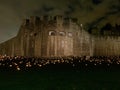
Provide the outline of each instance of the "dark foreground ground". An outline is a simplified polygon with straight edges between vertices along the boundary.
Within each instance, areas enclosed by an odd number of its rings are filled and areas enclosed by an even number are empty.
[[[88,59],[80,57],[76,58],[77,57],[61,58],[52,58],[48,59],[44,58],[22,58],[24,57],[18,58],[8,58],[10,57],[1,59],[0,64],[0,90],[120,90],[120,57],[92,57]]]
[[[39,71],[34,71],[24,72],[20,71],[12,72],[0,72],[0,90],[120,90],[120,71],[98,71],[100,72],[94,71],[85,71],[67,70],[43,70]]]

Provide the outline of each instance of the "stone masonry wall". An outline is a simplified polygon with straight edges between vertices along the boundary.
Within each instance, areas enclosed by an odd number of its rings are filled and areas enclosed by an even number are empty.
[[[0,54],[4,55],[5,54],[12,56],[24,56],[33,57],[31,56],[39,57],[43,56],[41,57],[64,56],[86,56],[93,55],[93,42],[91,36],[84,30],[83,29],[75,18],[68,18],[60,16],[54,16],[56,17],[50,16],[43,16],[39,17],[30,17],[29,19],[25,19],[22,24],[18,33],[16,37],[5,42],[1,44],[0,45]],[[96,47],[98,46],[95,42]],[[97,41],[96,38],[94,41]]]

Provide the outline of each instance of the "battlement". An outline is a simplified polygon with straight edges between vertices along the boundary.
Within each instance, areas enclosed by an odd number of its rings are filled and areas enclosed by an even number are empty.
[[[37,25],[41,22],[47,22],[54,21],[54,22],[59,24],[68,23],[77,23],[78,21],[78,19],[77,18],[65,17],[64,17],[61,15],[51,16],[46,15],[42,16],[38,16],[40,17],[36,16],[31,16],[27,19],[25,19],[23,20],[23,24],[21,24],[26,26],[31,24],[36,25]]]
[[[120,40],[120,37],[118,36],[111,36],[99,35],[93,35],[93,37],[99,40]]]
[[[24,19],[22,25],[25,26],[29,25],[30,24],[30,20],[28,19]]]

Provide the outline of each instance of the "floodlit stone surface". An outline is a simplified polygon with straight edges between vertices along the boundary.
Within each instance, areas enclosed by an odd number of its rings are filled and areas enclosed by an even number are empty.
[[[16,37],[13,38],[5,42],[0,44],[0,53],[1,55],[18,56],[26,56],[30,57],[34,56],[35,57],[49,57],[68,56],[84,56],[103,55],[120,55],[120,39],[119,37],[115,38],[108,36],[107,38],[102,36],[95,36],[91,35],[83,29],[81,24],[78,23],[77,19],[73,18],[66,18],[62,16],[47,16],[35,17],[33,16],[28,19],[24,20]]]

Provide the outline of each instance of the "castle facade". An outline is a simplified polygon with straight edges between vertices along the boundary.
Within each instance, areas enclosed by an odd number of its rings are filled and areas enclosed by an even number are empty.
[[[83,28],[81,23],[80,25],[76,18],[66,18],[62,16],[47,16],[35,17],[33,16],[28,19],[25,19],[20,27],[20,29],[17,35],[13,38],[5,42],[0,44],[0,53],[1,55],[18,56],[37,57],[50,57],[69,56],[81,56],[106,55],[120,55],[120,37],[116,37],[118,38],[107,36],[108,37],[100,36],[95,36],[90,34],[86,31]]]

